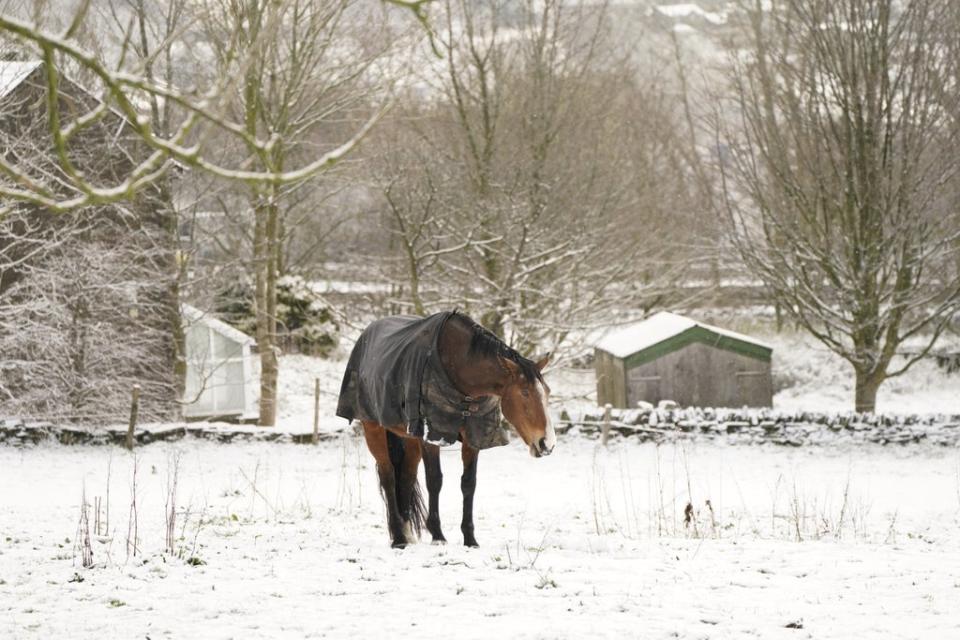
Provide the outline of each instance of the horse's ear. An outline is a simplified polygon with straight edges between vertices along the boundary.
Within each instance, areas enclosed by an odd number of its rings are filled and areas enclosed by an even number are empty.
[[[548,365],[552,357],[552,352],[548,352],[536,360],[535,363],[537,370],[542,372],[544,368]]]
[[[498,362],[501,368],[509,374],[512,378],[516,378],[521,375],[521,371],[519,365],[511,360],[498,355],[497,358]]]

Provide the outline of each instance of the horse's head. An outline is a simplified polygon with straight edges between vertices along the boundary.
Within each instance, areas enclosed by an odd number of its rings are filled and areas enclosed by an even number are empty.
[[[549,359],[549,354],[534,363],[535,371],[526,371],[514,361],[500,357],[500,363],[509,374],[509,380],[501,392],[501,408],[504,416],[528,446],[531,456],[538,457],[550,455],[556,443],[556,434],[547,408],[550,391],[541,374]]]

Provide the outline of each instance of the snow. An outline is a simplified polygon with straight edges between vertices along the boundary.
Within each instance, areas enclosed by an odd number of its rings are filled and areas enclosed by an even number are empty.
[[[751,337],[704,323],[673,313],[664,311],[657,313],[645,320],[611,331],[595,342],[595,347],[619,358],[623,358],[698,326],[712,332],[763,347],[773,348],[766,343]]]
[[[787,410],[848,411],[853,407],[854,381],[852,366],[811,337],[801,333],[785,332],[764,337],[773,344],[772,367],[775,388],[774,407]],[[915,364],[906,374],[886,380],[878,392],[877,411],[882,413],[921,414],[937,413],[952,414],[960,413],[960,375],[948,374],[931,360],[927,359]],[[903,357],[896,357],[891,368],[899,368],[903,363]],[[945,346],[949,344],[946,340],[940,340]]]
[[[330,279],[330,280],[315,281],[310,283],[310,287],[316,294],[321,295],[333,293],[372,294],[376,294],[389,293],[391,284],[387,283],[363,282]]]
[[[300,355],[288,355],[281,358],[278,385],[278,412],[277,427],[292,433],[312,432],[313,426],[315,380],[320,379],[320,421],[319,430],[324,431],[337,431],[349,425],[348,421],[335,415],[343,373],[346,367],[347,355],[341,350],[334,359],[323,359]]]
[[[0,98],[4,97],[14,90],[35,70],[42,64],[38,61],[30,61],[26,62],[18,61],[0,61]]]
[[[675,4],[658,5],[654,7],[654,10],[664,16],[674,19],[690,18],[692,16],[700,18],[715,25],[722,25],[725,21],[724,16],[718,13],[706,11],[696,4],[692,3],[679,3]]]
[[[441,498],[441,515],[450,545],[417,544],[404,550],[390,550],[372,460],[356,435],[315,447],[258,443],[223,445],[192,441],[139,448],[138,506],[142,556],[127,560],[125,550],[133,456],[115,448],[43,446],[30,449],[0,448],[0,541],[0,638],[201,637],[205,638],[418,637],[455,633],[465,637],[580,638],[585,636],[667,638],[947,638],[960,631],[960,561],[958,451],[924,448],[802,449],[727,447],[707,443],[659,447],[622,441],[605,450],[585,439],[561,439],[552,457],[533,460],[519,443],[481,454],[475,513],[479,550],[459,545],[459,451],[441,453],[448,480]],[[95,568],[83,569],[73,551],[82,488],[90,501],[105,496],[109,466],[111,541],[93,541]],[[164,498],[170,459],[180,453],[178,549],[205,562],[197,567],[162,553]],[[698,512],[696,531],[682,523],[684,505],[691,499]],[[713,505],[715,525],[705,505]]]
[[[697,29],[691,26],[681,22],[677,22],[672,28],[675,33],[683,35],[692,34],[698,33]]]

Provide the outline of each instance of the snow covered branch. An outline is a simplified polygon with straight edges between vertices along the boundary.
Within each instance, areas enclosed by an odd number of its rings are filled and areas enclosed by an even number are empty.
[[[72,38],[77,24],[85,18],[86,3],[75,14],[71,27],[61,34],[52,33],[13,16],[0,14],[0,33],[16,39],[26,52],[41,62],[38,78],[43,84],[47,116],[47,135],[59,175],[56,180],[30,173],[11,159],[11,152],[0,158],[0,193],[6,201],[0,208],[0,216],[9,213],[18,201],[61,212],[127,200],[175,167],[195,169],[223,179],[251,185],[262,184],[282,185],[300,183],[332,167],[355,148],[388,109],[383,99],[345,140],[321,154],[279,167],[269,160],[283,140],[276,130],[252,130],[244,121],[231,118],[231,104],[239,81],[253,68],[256,54],[269,45],[268,39],[286,37],[279,25],[292,18],[287,8],[271,6],[257,41],[243,51],[227,50],[206,91],[183,90],[173,85],[156,82],[145,70],[150,60],[131,69],[108,67],[107,63],[82,48]],[[105,120],[138,138],[144,150],[137,162],[114,181],[101,181],[77,169],[72,159],[79,135]],[[173,105],[180,123],[168,131],[155,120],[157,114],[143,107],[161,102]],[[62,69],[68,67],[93,80],[94,86],[80,86],[63,75]],[[214,154],[231,145],[229,139],[237,140],[242,153],[214,159]],[[78,93],[84,101],[79,116],[71,103]],[[410,3],[410,8],[421,14],[419,3]]]

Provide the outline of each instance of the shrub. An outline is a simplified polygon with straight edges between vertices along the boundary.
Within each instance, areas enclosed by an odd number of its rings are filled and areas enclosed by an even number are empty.
[[[327,357],[337,345],[340,329],[329,307],[312,289],[309,283],[299,276],[286,276],[279,279],[277,285],[277,305],[278,343],[284,350],[322,357]],[[226,287],[218,293],[215,305],[216,311],[223,319],[249,335],[256,335],[256,317],[253,301],[253,289],[249,282],[237,282]]]

